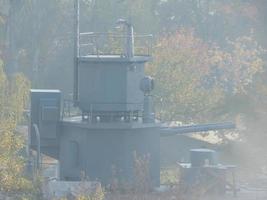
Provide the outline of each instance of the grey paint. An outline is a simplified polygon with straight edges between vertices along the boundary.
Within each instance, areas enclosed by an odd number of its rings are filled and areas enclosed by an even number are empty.
[[[142,110],[143,100],[144,99],[143,92],[139,88],[140,82],[144,75],[144,63],[150,58],[146,57],[137,57],[133,59],[128,59],[117,57],[108,57],[102,56],[98,58],[92,57],[80,58],[79,69],[79,82],[78,86],[79,90],[79,102],[78,104],[82,111],[89,111],[135,111]]]
[[[81,117],[66,118],[59,121],[60,96],[60,92],[50,91],[31,91],[31,117],[32,123],[37,123],[40,128],[41,142],[41,149],[42,153],[53,157],[59,160],[60,164],[60,178],[63,180],[80,180],[82,171],[91,180],[99,180],[104,184],[109,184],[113,176],[112,171],[113,166],[117,169],[115,177],[126,182],[132,182],[134,179],[134,171],[133,164],[134,160],[133,153],[136,151],[139,156],[150,155],[150,159],[149,166],[151,178],[154,186],[160,185],[160,136],[163,130],[164,133],[170,132],[170,134],[186,132],[197,130],[208,130],[225,127],[227,128],[230,124],[197,125],[182,127],[163,128],[161,124],[153,123],[144,123],[140,120],[133,122],[127,122],[91,123],[83,121]],[[35,134],[31,134],[31,147],[36,148]]]
[[[41,152],[54,158],[58,158],[58,140],[59,128],[58,123],[60,119],[60,110],[61,92],[58,90],[36,90],[32,89],[30,95],[31,93],[31,112],[30,116],[31,124],[30,132],[31,132],[30,142],[31,148],[37,150],[37,141],[35,131],[33,124],[36,124],[38,127],[40,132]]]
[[[151,56],[99,55],[79,56],[79,1],[76,1],[77,21],[76,20],[77,36],[76,41],[77,45],[74,72],[74,103],[82,110],[82,117],[63,119],[60,120],[60,92],[53,90],[31,90],[31,124],[37,124],[40,131],[42,153],[53,157],[59,160],[60,164],[60,178],[63,180],[80,180],[82,172],[92,180],[100,180],[104,185],[110,183],[111,179],[113,175],[112,170],[113,165],[117,170],[115,176],[121,180],[130,183],[134,181],[134,152],[141,156],[150,155],[149,167],[152,183],[155,187],[160,185],[160,138],[161,132],[168,133],[165,135],[187,132],[207,130],[207,126],[199,126],[168,128],[169,127],[162,128],[154,121],[152,105],[152,99],[146,98],[145,109],[144,108],[144,94],[140,89],[140,81],[145,77],[144,68],[145,63],[151,59]],[[36,148],[36,141],[35,134],[31,134],[31,148]],[[146,118],[139,117],[139,113],[143,112],[144,109]],[[217,126],[210,125],[208,130],[216,129]],[[152,116],[153,120],[149,120]]]
[[[112,176],[112,167],[116,167],[116,177],[127,182],[132,182],[134,173],[133,164],[134,160],[133,153],[136,151],[138,155],[150,155],[150,170],[152,181],[155,185],[159,185],[160,181],[159,177],[160,171],[160,135],[156,126],[147,127],[145,126],[137,128],[126,129],[117,124],[117,128],[110,126],[108,129],[108,124],[106,124],[106,128],[99,129],[89,125],[85,126],[81,126],[78,124],[62,122],[62,133],[60,143],[60,150],[59,159],[61,160],[60,175],[61,179],[66,180],[80,180],[82,170],[91,180],[99,180],[105,183],[110,183]],[[75,142],[79,145],[77,153],[78,152],[79,161],[77,165],[73,165],[73,159],[71,156],[73,151],[70,147],[70,142]]]

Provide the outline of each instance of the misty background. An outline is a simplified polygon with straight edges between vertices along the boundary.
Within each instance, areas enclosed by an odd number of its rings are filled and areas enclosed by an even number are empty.
[[[115,24],[118,18],[130,19],[134,25],[135,33],[153,34],[153,62],[148,65],[147,73],[155,77],[156,87],[154,92],[157,117],[167,121],[181,121],[185,123],[209,122],[230,120],[235,121],[242,127],[236,140],[232,141],[231,137],[221,136],[229,152],[237,159],[249,166],[256,166],[264,171],[267,163],[266,149],[267,89],[266,58],[267,39],[266,35],[267,27],[267,1],[262,0],[136,0],[81,0],[81,32],[115,32]],[[10,76],[20,71],[30,80],[32,88],[39,88],[58,89],[62,90],[65,98],[71,99],[73,86],[73,61],[74,15],[73,0],[0,0],[0,57],[4,62],[5,72]]]

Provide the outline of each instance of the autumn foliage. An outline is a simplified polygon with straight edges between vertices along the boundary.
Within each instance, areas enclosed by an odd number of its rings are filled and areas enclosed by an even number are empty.
[[[1,63],[0,67],[0,133],[0,192],[7,194],[14,194],[22,196],[31,190],[32,186],[30,181],[24,177],[25,165],[25,160],[21,153],[24,147],[24,142],[23,138],[15,133],[16,127],[21,120],[22,116],[28,97],[29,82],[25,78],[23,75],[19,74],[15,75],[12,77],[7,78],[4,72],[3,67],[3,63]]]
[[[168,120],[184,120],[201,119],[204,115],[208,120],[212,111],[216,110],[228,97],[237,95],[247,93],[248,89],[255,77],[263,71],[263,64],[262,55],[264,51],[251,36],[242,37],[238,38],[234,41],[228,41],[227,46],[221,47],[213,43],[207,43],[194,35],[194,31],[183,29],[173,34],[168,34],[161,37],[157,40],[154,50],[154,62],[149,65],[147,73],[155,77],[156,81],[156,88],[155,93],[157,111],[159,111],[158,117]]]

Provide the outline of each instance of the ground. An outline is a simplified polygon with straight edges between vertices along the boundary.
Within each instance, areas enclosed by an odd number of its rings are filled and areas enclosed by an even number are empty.
[[[134,193],[129,195],[130,194],[124,195],[120,194],[112,194],[106,193],[106,200],[267,200],[267,176],[250,171],[246,173],[243,172],[238,174],[237,186],[238,190],[236,198],[233,194],[233,192],[229,191],[223,196],[205,196],[200,198],[200,194],[190,195],[184,196],[178,193],[176,189],[169,189],[162,192],[156,192],[148,194],[139,195]]]
[[[224,196],[213,196],[200,198],[194,198],[186,197],[180,198],[175,196],[175,195],[164,194],[160,194],[140,195],[108,195],[106,196],[106,200],[266,200],[267,198],[267,191],[240,191],[236,197],[229,193]]]

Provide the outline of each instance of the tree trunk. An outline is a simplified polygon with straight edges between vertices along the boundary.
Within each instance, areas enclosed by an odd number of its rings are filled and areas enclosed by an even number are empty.
[[[16,26],[16,12],[17,4],[16,0],[10,0],[9,2],[10,4],[9,11],[7,19],[7,36],[6,38],[7,42],[7,46],[6,69],[5,67],[7,75],[10,76],[18,71],[17,53],[16,40],[15,34]]]

